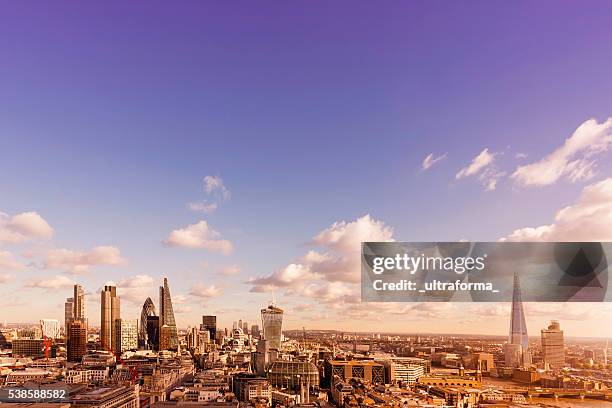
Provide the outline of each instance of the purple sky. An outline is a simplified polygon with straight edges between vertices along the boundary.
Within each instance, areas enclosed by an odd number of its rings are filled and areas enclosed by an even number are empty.
[[[54,234],[0,241],[0,277],[0,319],[34,321],[44,317],[60,317],[70,281],[80,281],[93,296],[107,280],[123,283],[124,311],[135,315],[147,294],[157,303],[155,287],[165,275],[179,300],[177,319],[181,325],[195,324],[202,313],[218,313],[224,326],[239,318],[255,322],[258,310],[273,295],[252,291],[272,289],[287,312],[287,327],[321,327],[351,330],[374,323],[381,330],[397,329],[397,318],[379,321],[355,304],[349,282],[318,276],[308,294],[296,292],[308,284],[279,273],[292,264],[307,268],[291,270],[302,277],[311,266],[303,257],[310,249],[351,260],[350,251],[325,237],[314,238],[337,222],[346,221],[349,227],[332,229],[355,237],[386,236],[382,223],[397,241],[496,240],[521,228],[551,224],[557,211],[578,201],[585,188],[612,175],[607,148],[572,150],[566,165],[577,159],[582,169],[596,159],[596,168],[582,178],[568,170],[550,184],[525,186],[512,176],[518,166],[537,162],[561,146],[581,124],[593,117],[601,124],[612,115],[612,5],[609,1],[575,2],[388,2],[383,5],[364,2],[135,2],[6,3],[0,16],[0,213],[0,237],[14,215],[35,211],[50,225]],[[454,332],[505,333],[506,318],[474,324],[460,319],[461,311],[449,310],[405,310],[401,328],[434,330],[426,316],[435,314]],[[551,317],[559,317],[570,332],[596,332],[600,305],[572,313],[569,319],[533,308],[530,330],[534,333]],[[202,221],[220,234],[211,241],[228,241],[233,249],[226,256],[215,242],[193,249],[170,239],[170,233]],[[456,177],[485,147],[494,161],[468,177]],[[202,180],[207,175],[219,177],[232,196],[224,197],[218,185],[207,194]],[[114,246],[121,255],[110,260],[93,249],[100,246]],[[421,164],[428,154],[445,157],[424,171]],[[188,210],[188,203],[218,206],[207,213]],[[49,260],[49,251],[72,250],[55,264]],[[140,292],[130,293],[130,276],[140,276]],[[275,288],[244,282],[266,276]],[[97,303],[90,302],[91,321],[98,321]],[[491,179],[496,180],[495,191],[484,191]],[[223,275],[231,267],[239,267],[240,273]]]

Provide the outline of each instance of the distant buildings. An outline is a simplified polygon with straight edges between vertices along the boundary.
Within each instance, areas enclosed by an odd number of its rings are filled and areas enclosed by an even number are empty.
[[[275,350],[279,350],[281,342],[282,330],[283,310],[275,306],[271,305],[266,308],[261,310],[262,323],[263,327],[263,337],[269,344],[269,348]]]
[[[86,320],[86,304],[85,293],[81,285],[75,284],[73,288],[73,295],[74,309],[73,318],[77,320]]]
[[[210,338],[212,342],[214,342],[216,338],[217,328],[217,320],[216,316],[212,315],[205,315],[203,316],[202,317],[202,323],[200,327],[201,330],[205,330],[209,332]]]
[[[44,340],[38,339],[22,338],[24,339],[14,339],[12,342],[12,353],[13,357],[23,357],[40,358],[44,357]]]
[[[562,367],[565,363],[565,357],[564,338],[563,331],[561,330],[559,322],[552,320],[547,329],[541,330],[541,340],[543,363],[555,368]]]
[[[170,292],[167,278],[164,278],[163,282],[163,286],[160,286],[159,291],[159,311],[160,322],[159,320],[161,337],[164,341],[162,347],[162,341],[160,341],[160,349],[166,349],[175,350],[178,346],[178,336],[174,313],[173,310]],[[165,325],[167,328],[163,329]]]
[[[112,285],[105,285],[101,293],[101,322],[100,339],[102,348],[115,350],[117,349],[116,338],[113,333],[115,326],[115,320],[120,319],[120,298],[117,296],[116,287]]]
[[[383,365],[370,360],[326,360],[324,365],[325,379],[331,384],[334,377],[338,377],[342,380],[348,380],[352,378],[357,378],[375,384],[385,384],[385,371]]]
[[[74,313],[74,297],[69,297],[71,298],[67,298],[64,306],[65,310],[64,309],[65,315],[64,326],[66,335],[67,335],[68,327],[68,323],[73,319]]]
[[[505,364],[509,367],[522,367],[531,363],[531,358],[529,350],[529,346],[526,322],[522,302],[520,284],[518,274],[514,273],[513,292],[511,315],[509,337],[508,343],[504,347]]]

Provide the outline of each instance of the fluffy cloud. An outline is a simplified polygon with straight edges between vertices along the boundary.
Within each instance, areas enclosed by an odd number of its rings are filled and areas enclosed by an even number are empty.
[[[222,294],[222,290],[214,285],[208,286],[202,284],[198,284],[193,287],[189,293],[190,295],[203,298],[209,298],[216,297]]]
[[[212,194],[216,195],[225,200],[229,199],[231,196],[231,194],[224,184],[223,180],[218,176],[209,176],[204,177],[203,181],[203,185],[204,191],[208,194]]]
[[[612,144],[612,118],[608,118],[605,122],[599,123],[594,119],[590,119],[581,124],[569,138],[565,140],[564,144],[548,155],[536,162],[518,167],[511,176],[520,186],[543,186],[552,184],[563,178],[573,182],[589,179],[594,175],[597,162],[597,156],[611,148]]]
[[[149,287],[153,286],[155,282],[154,278],[148,275],[136,275],[128,278],[124,278],[120,280],[117,284],[118,287],[125,288]]]
[[[337,222],[317,234],[313,239],[311,244],[318,247],[319,251],[311,250],[295,262],[293,262],[269,275],[252,279],[248,282],[253,285],[250,292],[267,292],[282,288],[286,290],[299,290],[303,296],[328,300],[340,298],[347,299],[354,293],[356,284],[360,281],[360,259],[361,241],[393,241],[393,228],[366,215],[350,222]]]
[[[469,165],[461,169],[456,175],[456,179],[460,179],[473,176],[477,176],[484,186],[486,191],[492,191],[496,189],[499,179],[503,177],[506,173],[499,170],[494,164],[496,153],[490,153],[487,147],[473,159]]]
[[[21,270],[25,269],[25,265],[18,262],[10,252],[6,251],[0,251],[0,271],[15,270]]]
[[[517,229],[502,240],[515,241],[612,241],[612,177],[584,188],[577,202],[558,211],[552,224]]]
[[[53,235],[53,230],[47,222],[37,212],[24,212],[11,217],[4,213],[0,213],[0,243],[19,243],[34,239],[50,239]]]
[[[25,283],[25,287],[32,288],[38,288],[51,290],[63,288],[68,288],[74,286],[74,281],[67,277],[63,275],[56,275],[54,276],[44,277],[40,278],[32,279]]]
[[[430,153],[430,154],[426,156],[422,163],[422,170],[427,170],[440,161],[444,160],[447,156],[447,152],[435,158],[433,153]]]
[[[213,212],[217,209],[218,205],[215,203],[211,203],[206,200],[202,200],[204,201],[196,202],[191,202],[187,204],[187,207],[192,211],[197,212],[201,212],[207,214],[209,214]]]
[[[55,249],[48,251],[44,264],[44,269],[54,269],[63,270],[70,273],[84,273],[89,272],[92,267],[103,265],[124,265],[127,261],[121,255],[119,249],[113,246],[97,246],[88,251],[77,251],[66,249]]]
[[[10,281],[12,277],[11,275],[7,274],[0,274],[0,284],[6,283]]]
[[[198,249],[206,249],[210,251],[222,253],[226,255],[230,254],[233,246],[231,242],[223,239],[219,239],[220,234],[209,226],[205,220],[201,220],[195,224],[189,225],[184,228],[173,230],[168,237],[163,243],[170,246],[174,246]]]
[[[219,271],[221,275],[228,276],[233,276],[239,274],[241,270],[239,266],[237,265],[229,265],[222,267]]]

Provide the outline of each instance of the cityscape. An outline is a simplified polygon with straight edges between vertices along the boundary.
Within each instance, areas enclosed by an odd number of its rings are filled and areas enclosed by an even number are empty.
[[[133,408],[183,406],[226,407],[450,407],[457,408],[543,406],[595,406],[612,403],[612,362],[608,362],[608,340],[568,341],[559,321],[552,320],[548,327],[542,328],[539,340],[528,336],[519,278],[515,274],[513,299],[509,316],[509,335],[506,339],[487,336],[371,333],[322,330],[283,330],[284,309],[274,304],[261,307],[259,322],[235,321],[231,328],[218,327],[216,315],[204,315],[189,328],[178,328],[174,316],[170,284],[167,278],[160,282],[157,309],[151,297],[144,300],[140,317],[122,315],[120,294],[111,282],[100,291],[100,327],[89,327],[85,290],[77,283],[65,303],[64,320],[41,318],[39,324],[11,324],[0,330],[0,402],[20,406]],[[36,392],[16,400],[10,399],[18,390]],[[53,397],[59,390],[62,397]]]

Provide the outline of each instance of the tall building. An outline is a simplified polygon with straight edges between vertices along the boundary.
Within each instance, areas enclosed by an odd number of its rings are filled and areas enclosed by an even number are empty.
[[[146,347],[147,341],[147,318],[150,316],[155,316],[155,307],[151,299],[152,298],[147,298],[144,303],[142,309],[140,319],[139,334],[138,339],[139,337],[139,346]]]
[[[85,297],[85,293],[83,289],[79,284],[75,284],[73,290],[73,318],[76,320],[86,320],[86,311],[85,306],[86,302]]]
[[[138,319],[116,319],[115,321],[114,334],[116,347],[113,348],[116,352],[121,353],[130,350],[136,350],[138,347]]]
[[[261,310],[262,323],[263,329],[263,338],[268,341],[270,349],[277,350],[280,348],[282,332],[282,328],[283,310],[273,305],[271,305],[266,308]]]
[[[251,332],[250,330],[251,335],[255,338],[258,338],[260,334],[259,327],[258,325],[252,325],[251,328]]]
[[[43,338],[52,339],[56,339],[60,337],[60,322],[55,319],[41,319],[40,322],[42,334]]]
[[[64,323],[65,331],[66,337],[68,333],[68,323],[73,319],[74,313],[74,298],[71,297],[66,299],[65,306],[65,319]]]
[[[160,310],[159,314],[160,320],[160,333],[162,333],[161,327],[167,326],[167,329],[163,330],[165,336],[163,344],[168,349],[175,350],[178,346],[178,334],[172,305],[171,296],[168,283],[167,278],[164,278],[163,285],[159,289],[159,306]],[[160,341],[160,349],[165,349],[161,347],[162,342]]]
[[[565,362],[564,337],[563,332],[558,321],[552,320],[547,329],[541,330],[541,340],[543,363],[548,364],[552,367],[562,367]]]
[[[73,320],[68,323],[67,340],[67,360],[70,362],[80,362],[83,356],[87,351],[87,323],[83,320]]]
[[[100,338],[102,349],[108,349],[117,350],[116,338],[113,334],[116,320],[120,318],[120,300],[116,293],[116,287],[111,285],[105,285],[103,290],[101,292],[101,325]]]
[[[524,366],[531,363],[526,322],[523,308],[519,278],[517,273],[514,274],[512,304],[509,335],[509,339],[504,351],[506,364],[510,366]]]
[[[146,327],[147,335],[145,348],[158,351],[159,349],[160,331],[159,318],[158,316],[147,316]]]
[[[217,329],[216,316],[212,315],[203,315],[202,318],[202,323],[200,327],[201,330],[205,330],[209,332],[211,341],[215,343]]]

